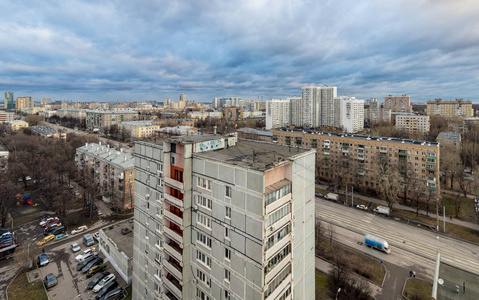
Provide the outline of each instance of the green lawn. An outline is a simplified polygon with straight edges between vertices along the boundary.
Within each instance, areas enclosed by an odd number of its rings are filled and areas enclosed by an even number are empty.
[[[476,214],[474,204],[474,200],[469,198],[459,197],[461,203],[460,210],[458,217],[458,219],[465,221],[472,222],[476,222]],[[455,209],[454,202],[455,196],[450,195],[446,194],[443,194],[441,202],[446,208],[446,216],[455,216]],[[442,215],[442,210],[441,213]]]
[[[27,274],[22,272],[13,281],[8,288],[8,299],[13,300],[27,299],[30,300],[47,300],[48,298],[42,282],[41,280],[37,280],[31,283],[28,283]]]
[[[320,271],[316,269],[315,280],[315,291],[316,299],[328,299],[328,289],[327,274]]]
[[[408,299],[427,300],[431,299],[432,289],[432,284],[426,281],[420,279],[414,278],[409,278],[406,282],[405,289],[404,287],[403,295],[407,297]]]

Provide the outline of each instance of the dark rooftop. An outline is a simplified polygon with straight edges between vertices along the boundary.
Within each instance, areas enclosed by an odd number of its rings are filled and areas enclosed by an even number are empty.
[[[130,259],[133,255],[133,238],[134,224],[133,219],[128,219],[121,222],[105,227],[101,229],[108,238],[116,244],[118,250],[124,252]]]

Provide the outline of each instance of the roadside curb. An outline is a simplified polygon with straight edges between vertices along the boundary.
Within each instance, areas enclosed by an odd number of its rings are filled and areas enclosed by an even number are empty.
[[[7,286],[6,290],[5,291],[5,295],[7,300],[8,300],[8,289],[11,284],[16,278],[21,272],[22,274],[23,268],[20,268],[16,275],[14,277]]]

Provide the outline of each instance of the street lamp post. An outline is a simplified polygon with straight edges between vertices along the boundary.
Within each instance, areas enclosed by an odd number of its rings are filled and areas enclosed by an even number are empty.
[[[336,298],[335,299],[337,300],[338,299],[338,295],[341,290],[341,288],[338,288],[337,295],[336,293]]]
[[[437,236],[436,244],[436,248],[437,252],[439,252],[438,247],[439,236]]]

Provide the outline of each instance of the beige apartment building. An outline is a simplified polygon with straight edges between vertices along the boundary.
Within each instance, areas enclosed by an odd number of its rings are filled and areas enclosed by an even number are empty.
[[[113,125],[118,125],[125,121],[132,121],[137,120],[138,116],[138,112],[134,111],[127,110],[121,111],[113,111],[91,110],[86,110],[86,124],[87,128],[91,130],[96,129],[102,130],[104,128],[109,128]]]
[[[472,107],[472,101],[465,101],[462,99],[457,99],[454,101],[444,101],[441,99],[435,99],[437,100],[427,102],[427,115],[430,116],[455,117],[474,117],[474,111]]]
[[[391,122],[391,110],[386,108],[382,108],[380,103],[374,98],[372,98],[369,103],[369,107],[365,109],[364,110],[364,121],[369,124],[371,124],[381,122],[387,122],[387,123]]]
[[[122,122],[120,125],[120,129],[129,131],[130,132],[131,138],[139,139],[154,136],[155,134],[155,130],[161,129],[159,124],[153,124],[153,120],[147,120],[145,121],[130,121]]]
[[[119,208],[128,209],[134,207],[134,158],[131,154],[111,148],[107,145],[100,144],[92,143],[88,143],[84,146],[77,148],[76,153],[75,161],[78,167],[85,170],[89,176],[93,177],[95,181],[100,187],[103,194],[103,200],[106,202],[111,202]]]
[[[30,109],[34,107],[34,98],[32,97],[27,96],[25,97],[17,97],[16,102],[16,109],[17,111],[21,111],[25,109]]]
[[[385,101],[383,107],[383,108],[392,110],[390,111],[392,112],[412,112],[412,107],[410,103],[410,97],[406,95],[398,96],[394,96],[390,95],[386,97],[385,96]]]
[[[13,120],[5,123],[8,124],[8,125],[11,131],[18,131],[29,127],[29,124],[26,122],[22,120]]]
[[[439,177],[439,156],[440,152],[439,143],[409,140],[353,134],[340,134],[295,130],[273,130],[273,140],[279,144],[297,147],[313,148],[317,150],[316,176],[326,181],[335,182],[341,181],[368,190],[376,190],[378,182],[376,169],[381,162],[397,166],[402,174],[407,174],[410,179],[410,183],[414,182],[415,188],[423,193],[425,198],[429,198],[434,202],[440,194]],[[297,151],[292,148],[292,152]]]
[[[404,130],[412,134],[423,133],[428,133],[430,129],[430,123],[429,116],[415,115],[396,115],[396,129]]]

